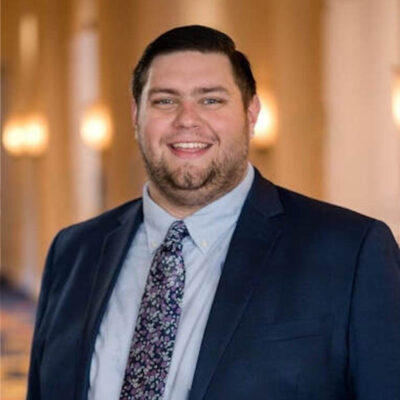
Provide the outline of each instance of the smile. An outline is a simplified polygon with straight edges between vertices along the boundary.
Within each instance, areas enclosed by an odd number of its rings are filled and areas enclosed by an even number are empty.
[[[179,142],[181,143],[177,143],[171,144],[171,147],[175,149],[190,150],[199,150],[207,148],[211,146],[212,145],[204,143],[196,142]]]
[[[201,158],[205,153],[207,153],[212,146],[211,143],[198,142],[194,141],[192,142],[179,142],[169,143],[169,147],[172,153],[177,157],[185,160]]]

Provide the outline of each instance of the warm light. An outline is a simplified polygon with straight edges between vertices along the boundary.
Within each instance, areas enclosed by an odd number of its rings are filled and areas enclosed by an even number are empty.
[[[22,154],[24,150],[24,128],[23,123],[19,120],[15,119],[7,123],[4,128],[2,140],[4,148],[11,154],[15,156],[18,156]]]
[[[112,138],[111,125],[109,114],[104,106],[94,106],[87,109],[84,113],[81,123],[81,136],[84,142],[89,146],[97,150],[103,150],[109,147]]]
[[[7,123],[6,123],[3,134],[3,146],[9,153],[15,156],[27,155],[34,156],[39,156],[47,149],[48,139],[47,127],[44,118],[38,115],[33,115],[27,119],[16,118]]]
[[[394,74],[393,90],[392,103],[392,107],[394,119],[397,126],[400,130],[400,68],[396,68]]]
[[[37,156],[43,154],[46,149],[48,145],[48,138],[47,125],[45,121],[42,117],[38,116],[33,116],[28,119],[25,125],[25,150],[26,154],[33,156]]]
[[[258,149],[266,149],[272,146],[276,139],[276,114],[274,106],[272,101],[269,97],[265,96],[260,97],[261,104],[261,108],[255,128],[255,133],[252,142]]]

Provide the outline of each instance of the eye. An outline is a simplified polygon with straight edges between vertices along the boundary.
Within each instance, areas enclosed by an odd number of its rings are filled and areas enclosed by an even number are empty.
[[[203,104],[206,105],[217,105],[225,103],[225,101],[223,99],[219,98],[204,98],[202,101]]]
[[[175,99],[171,98],[158,98],[160,99],[156,99],[152,100],[152,104],[156,106],[163,107],[168,107],[173,105],[177,103],[176,102]]]

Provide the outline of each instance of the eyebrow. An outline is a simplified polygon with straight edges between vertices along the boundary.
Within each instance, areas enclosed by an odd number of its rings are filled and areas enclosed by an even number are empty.
[[[176,90],[168,88],[159,88],[155,87],[155,88],[150,89],[148,95],[150,96],[161,93],[175,95],[179,95],[179,92]]]
[[[204,87],[196,88],[194,91],[195,94],[207,94],[213,92],[222,92],[228,94],[229,94],[229,92],[225,87],[221,86],[213,86],[211,87]]]
[[[230,93],[226,87],[222,86],[211,86],[209,87],[203,87],[195,88],[193,91],[194,94],[206,94],[216,92],[221,92],[226,94],[230,94]],[[149,90],[149,97],[153,95],[160,94],[168,94],[177,96],[181,95],[179,91],[171,88],[155,87]]]

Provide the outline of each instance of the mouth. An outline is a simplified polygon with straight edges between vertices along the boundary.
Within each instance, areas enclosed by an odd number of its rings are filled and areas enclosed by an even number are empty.
[[[190,158],[195,158],[200,156],[206,153],[213,145],[210,143],[198,142],[194,141],[192,142],[178,142],[170,143],[168,146],[174,155],[179,156],[177,157],[187,159]]]

